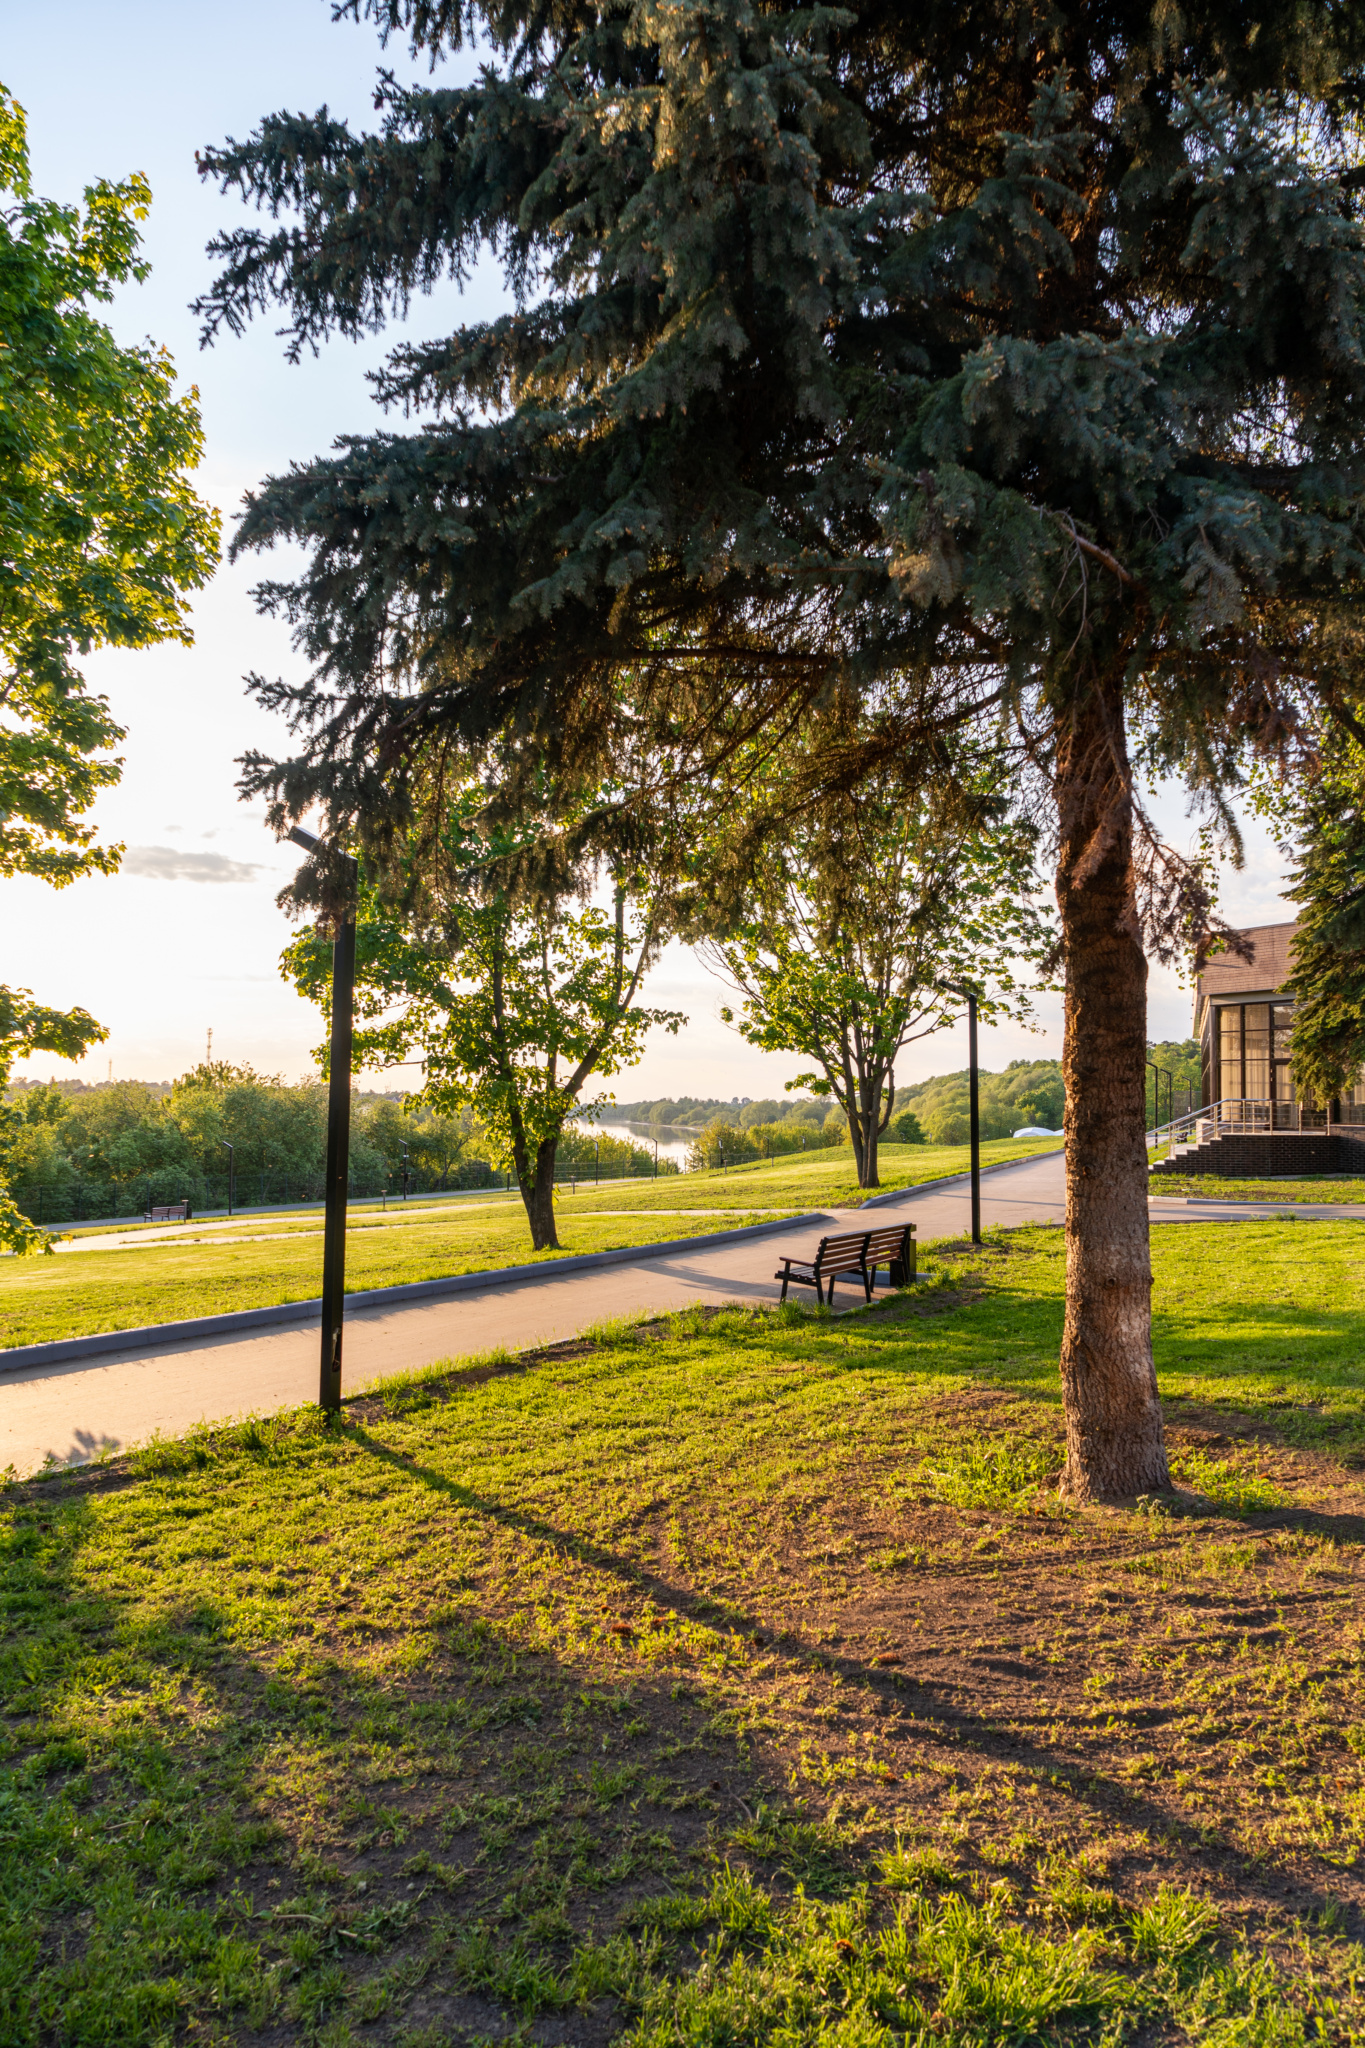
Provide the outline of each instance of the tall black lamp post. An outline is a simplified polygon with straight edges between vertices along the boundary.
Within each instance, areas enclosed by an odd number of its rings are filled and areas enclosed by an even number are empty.
[[[1154,1103],[1153,1130],[1154,1140],[1160,1125],[1160,1081],[1164,1074],[1168,1087],[1168,1122],[1174,1121],[1173,1101],[1173,1074],[1168,1070],[1160,1069],[1152,1060],[1147,1060],[1145,1064],[1152,1071],[1154,1078]]]
[[[341,1404],[342,1349],[353,1020],[353,997],[356,941],[355,860],[342,854],[348,870],[347,905],[334,939],[330,1038],[319,1405],[326,1411],[339,1412]],[[310,854],[322,843],[317,836],[295,826],[288,837]]]
[[[973,1243],[981,1244],[980,1144],[977,995],[968,987],[942,983],[943,992],[966,998],[969,1029],[969,1124],[971,1191],[971,1234]]]

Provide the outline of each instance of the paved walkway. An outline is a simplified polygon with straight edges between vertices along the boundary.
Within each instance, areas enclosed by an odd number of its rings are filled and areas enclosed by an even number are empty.
[[[347,1319],[344,1375],[351,1391],[391,1372],[501,1347],[515,1350],[570,1337],[600,1320],[703,1303],[774,1301],[777,1249],[811,1249],[829,1229],[904,1218],[915,1222],[920,1241],[969,1233],[970,1186],[965,1177],[865,1210],[814,1213],[788,1232],[587,1271],[559,1276],[551,1264],[533,1282],[490,1284],[452,1297],[353,1312]],[[316,1398],[318,1370],[317,1325],[305,1324],[0,1375],[0,1464],[26,1474],[48,1459],[76,1463],[160,1433],[177,1435],[200,1421],[267,1412]],[[982,1181],[982,1221],[988,1227],[1063,1220],[1062,1155],[1051,1152],[990,1173]],[[1150,1204],[1153,1222],[1244,1220],[1280,1213],[1287,1204],[1199,1203],[1157,1195]],[[1330,1218],[1365,1217],[1363,1205],[1294,1205],[1297,1214]],[[850,1306],[858,1297],[850,1283],[843,1297]]]

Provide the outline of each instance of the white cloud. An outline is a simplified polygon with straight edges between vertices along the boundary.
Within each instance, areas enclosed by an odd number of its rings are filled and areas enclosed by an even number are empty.
[[[126,849],[121,865],[123,874],[165,881],[189,881],[197,883],[244,883],[265,871],[260,864],[235,861],[222,854],[191,852],[160,846],[134,846]]]

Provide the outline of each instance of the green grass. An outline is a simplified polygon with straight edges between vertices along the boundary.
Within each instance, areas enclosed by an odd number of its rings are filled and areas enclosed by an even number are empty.
[[[255,1242],[248,1233],[118,1250],[73,1250],[48,1257],[0,1262],[0,1346],[12,1346],[312,1298],[320,1292],[322,1237],[316,1222],[311,1229],[296,1229]],[[565,1210],[560,1219],[561,1253],[532,1253],[521,1200],[490,1205],[420,1223],[364,1226],[348,1231],[346,1281],[350,1292],[630,1245],[652,1243],[744,1222],[743,1216],[688,1220],[665,1216],[613,1219]]]
[[[295,1214],[250,1219],[244,1226],[193,1225],[171,1242],[101,1251],[93,1234],[78,1241],[91,1247],[40,1259],[0,1261],[0,1348],[308,1299],[321,1289],[321,1218]],[[589,1186],[557,1198],[562,1255],[651,1243],[764,1220],[763,1210],[800,1211],[865,1199],[849,1175],[846,1152],[730,1173],[719,1172]],[[523,1203],[515,1193],[409,1220],[401,1208],[354,1215],[348,1228],[347,1288],[356,1291],[533,1261]],[[883,1184],[895,1187],[961,1170],[966,1151],[893,1146],[884,1153]],[[985,1159],[1028,1156],[1037,1143],[1006,1141],[982,1148]]]
[[[1352,1224],[1178,1225],[1156,1231],[1156,1348],[1183,1494],[1129,1511],[1065,1509],[1049,1486],[1060,1456],[1061,1233],[1037,1228],[931,1256],[921,1289],[838,1319],[810,1309],[702,1312],[385,1383],[329,1430],[309,1411],[192,1436],[8,1490],[2,1501],[0,2037],[17,2048],[154,2048],[180,2041],[417,2047],[509,2040],[667,2048],[955,2048],[1083,2042],[1290,2048],[1365,2040],[1365,1693],[1360,1652],[1365,1530],[1365,1277]]]
[[[562,1195],[563,1204],[646,1208],[675,1206],[828,1208],[862,1203],[868,1192],[859,1189],[848,1149],[842,1146],[807,1155],[788,1155],[753,1165],[664,1178],[581,1186],[576,1196]],[[878,1149],[882,1192],[968,1171],[968,1147],[884,1145]],[[986,1141],[980,1148],[983,1166],[1060,1150],[1060,1140],[1004,1140]]]
[[[1163,1174],[1152,1178],[1151,1191],[1153,1195],[1188,1195],[1222,1200],[1237,1199],[1264,1202],[1327,1204],[1365,1203],[1365,1181],[1358,1177],[1334,1176],[1263,1179]]]
[[[602,1181],[582,1180],[573,1190],[564,1183],[556,1195],[568,1212],[580,1207],[606,1208],[687,1209],[766,1207],[817,1207],[864,1201],[846,1148],[829,1148],[807,1155],[789,1155],[739,1168]],[[967,1172],[969,1148],[885,1145],[880,1148],[881,1187],[885,1190]],[[521,1198],[515,1191],[450,1196],[414,1195],[410,1204],[354,1202],[348,1208],[349,1228],[400,1226],[408,1214],[428,1205],[456,1215],[467,1207],[511,1206],[522,1215]],[[320,1210],[252,1211],[244,1226],[304,1233],[320,1229]],[[1006,1140],[983,1142],[982,1161],[988,1165],[1059,1149],[1058,1140]],[[65,1234],[74,1239],[164,1231],[169,1226],[145,1224],[138,1216],[110,1225],[73,1226]],[[217,1232],[229,1227],[222,1213],[216,1213],[191,1227],[196,1231]]]

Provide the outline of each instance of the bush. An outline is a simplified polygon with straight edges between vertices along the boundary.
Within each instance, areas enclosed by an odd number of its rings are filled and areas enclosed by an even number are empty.
[[[823,1127],[812,1125],[809,1121],[785,1118],[779,1121],[755,1124],[745,1128],[763,1157],[773,1157],[820,1149],[832,1140],[826,1137]]]
[[[731,1123],[715,1119],[701,1132],[689,1156],[689,1166],[693,1169],[726,1167],[755,1161],[762,1155],[753,1135]]]
[[[571,1124],[561,1134],[556,1153],[556,1169],[578,1168],[579,1178],[590,1177],[596,1172],[609,1179],[628,1177],[653,1177],[655,1170],[655,1159],[652,1145],[597,1133],[591,1129]]]
[[[917,1116],[911,1111],[906,1110],[894,1117],[889,1127],[888,1135],[894,1142],[902,1144],[927,1144],[926,1136]]]
[[[478,1189],[492,1187],[495,1179],[494,1169],[488,1161],[480,1158],[467,1158],[460,1161],[447,1176],[446,1184],[458,1190]]]

